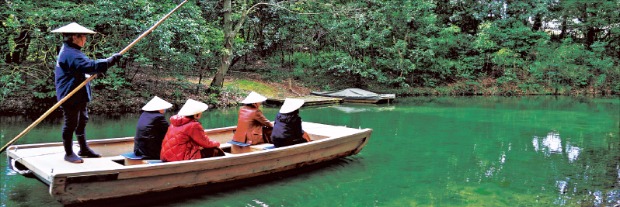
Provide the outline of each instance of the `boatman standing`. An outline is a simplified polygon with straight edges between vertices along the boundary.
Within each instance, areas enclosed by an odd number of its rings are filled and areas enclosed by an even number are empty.
[[[87,79],[86,75],[104,73],[121,59],[122,55],[117,53],[106,59],[90,60],[81,50],[86,42],[88,34],[95,34],[95,32],[80,25],[74,22],[59,28],[52,31],[52,33],[61,33],[63,36],[63,44],[60,50],[55,67],[55,84],[57,100],[59,101],[69,94],[70,92]],[[83,163],[82,157],[89,157],[94,158],[102,156],[90,149],[86,141],[85,127],[89,118],[88,115],[87,103],[91,100],[91,94],[90,85],[88,84],[78,91],[61,105],[64,118],[64,122],[62,132],[63,145],[66,153],[64,159],[69,162],[74,163]],[[80,148],[77,156],[73,150],[73,135],[75,132]]]

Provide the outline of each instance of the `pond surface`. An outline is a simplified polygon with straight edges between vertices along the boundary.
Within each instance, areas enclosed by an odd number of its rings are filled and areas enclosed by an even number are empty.
[[[242,183],[229,186],[220,186],[221,190],[203,191],[185,196],[173,195],[161,200],[160,196],[141,198],[151,206],[396,206],[609,206],[620,205],[620,100],[616,98],[588,98],[536,96],[532,97],[429,97],[399,98],[398,103],[387,105],[342,105],[302,108],[301,117],[305,121],[374,129],[371,139],[364,149],[357,155],[287,173],[264,177],[262,181]],[[48,195],[48,187],[38,180],[17,175],[8,169],[5,153],[0,156],[0,206],[61,206]],[[133,136],[138,113],[116,117],[92,115],[87,130],[88,139]],[[46,120],[16,143],[60,142],[61,119]],[[37,118],[11,117],[0,117],[0,140],[3,146]],[[236,124],[237,108],[209,110],[201,120],[205,128],[222,127]],[[272,121],[278,109],[265,106],[263,112]]]

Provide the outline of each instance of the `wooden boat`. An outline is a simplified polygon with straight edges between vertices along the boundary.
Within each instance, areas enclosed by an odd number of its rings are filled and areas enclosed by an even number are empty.
[[[344,101],[343,100],[342,98],[328,97],[324,96],[308,95],[309,96],[295,97],[297,99],[303,99],[305,104],[301,107],[313,106],[322,105],[328,105],[339,104]],[[266,104],[271,105],[277,106],[278,107],[282,106],[286,98],[279,98],[275,97],[273,98],[269,98],[266,100]]]
[[[7,153],[11,167],[21,174],[30,173],[48,185],[51,196],[63,204],[77,204],[91,201],[137,195],[152,192],[159,192],[179,188],[192,187],[237,180],[283,171],[325,161],[357,154],[368,142],[373,129],[356,129],[347,127],[305,122],[301,125],[310,136],[313,142],[278,148],[270,148],[271,144],[265,144],[249,146],[242,153],[231,153],[232,146],[228,143],[232,138],[236,126],[204,130],[209,137],[222,143],[221,148],[226,152],[226,156],[174,162],[162,162],[158,160],[133,160],[120,155],[133,150],[133,137],[96,140],[89,140],[89,145],[96,151],[102,154],[103,158],[85,158],[83,164],[74,164],[63,161],[64,151],[61,142],[53,143],[13,145],[8,148]]]
[[[361,89],[357,88],[348,88],[343,90],[337,91],[322,91],[324,92],[314,91],[310,93],[313,95],[338,98],[342,98],[343,102],[360,103],[368,103],[375,104],[388,103],[392,102],[395,98],[395,94],[379,94]]]

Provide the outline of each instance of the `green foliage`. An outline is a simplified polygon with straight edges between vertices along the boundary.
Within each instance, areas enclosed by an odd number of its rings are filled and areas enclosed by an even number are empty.
[[[116,91],[121,89],[128,85],[130,83],[124,78],[123,77],[123,73],[124,73],[123,69],[116,67],[111,67],[103,76],[93,80],[91,86],[96,87],[99,85],[103,85],[106,89]]]
[[[13,95],[14,90],[30,91],[25,94],[35,99],[46,99],[54,96],[53,81],[53,69],[62,39],[60,35],[49,31],[72,22],[76,22],[98,33],[89,36],[86,44],[82,51],[92,59],[105,58],[120,51],[178,4],[171,1],[160,2],[149,0],[111,1],[107,0],[103,1],[38,1],[17,0],[6,2],[0,13],[0,32],[4,38],[0,40],[0,70],[3,98]],[[204,68],[215,67],[218,62],[215,51],[220,51],[223,35],[217,25],[207,24],[207,20],[202,18],[202,10],[195,4],[187,3],[155,30],[135,45],[125,54],[122,63],[109,69],[105,76],[100,76],[92,82],[93,86],[105,91],[116,91],[113,93],[130,94],[132,77],[136,76],[135,72],[128,72],[138,67],[159,69],[164,68],[169,69],[166,74],[175,75],[183,74],[200,76],[202,71],[195,68]]]
[[[321,11],[330,15],[319,14],[306,16],[282,12],[277,13],[267,8],[268,18],[256,17],[249,27],[272,33],[257,40],[268,39],[268,46],[257,48],[267,50],[272,54],[278,54],[270,45],[282,43],[291,47],[276,46],[283,55],[270,57],[271,67],[284,67],[283,72],[298,79],[311,79],[307,82],[316,82],[316,76],[325,77],[317,85],[321,87],[330,86],[337,88],[355,86],[386,85],[390,87],[435,87],[462,82],[468,83],[480,81],[489,77],[495,80],[493,87],[504,87],[503,91],[512,94],[539,92],[546,93],[544,87],[555,91],[584,90],[589,87],[610,88],[609,75],[618,66],[618,58],[599,52],[592,53],[587,46],[583,48],[577,41],[562,45],[551,35],[543,32],[545,28],[535,24],[554,19],[557,5],[554,1],[540,0],[510,1],[507,5],[485,2],[468,1],[468,9],[463,9],[460,2],[415,1],[371,1],[367,2],[341,1],[336,4],[295,4],[294,9]],[[613,44],[592,44],[591,49],[602,48],[608,49]],[[580,10],[581,3],[575,6],[566,9]],[[296,32],[294,38],[289,37],[291,30]],[[612,26],[607,31],[614,32],[616,27]],[[619,5],[605,4],[616,9]],[[564,62],[558,62],[564,59],[570,59]],[[598,28],[605,24],[598,23]]]
[[[541,73],[537,75],[546,80],[551,87],[557,90],[561,88],[574,87],[583,87],[587,86],[592,75],[588,65],[587,65],[585,61],[591,58],[592,53],[588,51],[582,46],[578,44],[573,44],[570,39],[558,45],[557,47],[550,50],[543,50],[546,52],[541,52],[541,61],[537,65],[542,67]]]
[[[171,89],[170,96],[182,99],[188,96],[187,91],[203,93],[200,86],[185,83],[189,79],[211,75],[221,64],[265,73],[272,80],[295,79],[321,89],[338,89],[348,87],[379,87],[408,94],[551,94],[588,92],[611,94],[620,94],[620,14],[620,4],[614,1],[599,0],[587,1],[564,0],[464,1],[407,0],[333,1],[268,1],[244,13],[250,7],[261,1],[232,2],[231,21],[236,22],[246,17],[229,46],[225,46],[225,30],[221,1],[198,0],[189,2],[126,53],[121,64],[93,82],[97,89],[124,95],[137,94],[154,95],[130,90],[145,90],[134,79],[149,71],[158,75],[151,81],[178,80],[180,89]],[[46,99],[54,96],[51,80],[61,37],[49,31],[72,22],[77,22],[99,33],[90,36],[83,51],[91,58],[105,58],[121,50],[177,5],[179,1],[132,0],[126,1],[79,1],[57,0],[43,1],[13,0],[4,2],[0,15],[0,69],[1,101],[23,90],[20,96],[26,95],[32,99]],[[223,88],[213,90],[234,98],[237,92]],[[222,58],[230,55],[233,62],[221,63]],[[221,101],[221,96],[201,94],[214,97],[211,102]],[[255,66],[251,64],[267,60],[268,64]]]
[[[43,100],[46,99],[56,99],[56,94],[55,87],[53,84],[53,80],[51,79],[37,79],[36,81],[35,79],[35,84],[33,84],[28,87],[28,91],[35,91],[32,93],[35,99]]]
[[[18,89],[20,84],[24,84],[24,81],[23,81],[20,73],[14,73],[10,74],[2,74],[0,77],[0,82],[2,86],[0,90],[0,102],[1,102],[8,96],[16,90]]]

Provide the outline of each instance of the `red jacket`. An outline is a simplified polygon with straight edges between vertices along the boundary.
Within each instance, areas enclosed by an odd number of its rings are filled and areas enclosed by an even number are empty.
[[[203,128],[199,122],[195,120],[183,116],[175,115],[170,118],[170,125],[162,143],[161,160],[165,162],[196,159],[202,158],[200,151],[201,148],[210,148],[219,147],[220,143],[216,141],[211,141],[205,133]]]
[[[263,138],[263,126],[273,127],[273,125],[263,114],[260,109],[251,106],[243,106],[239,109],[238,120],[236,131],[233,136],[233,140],[238,142],[249,143],[251,140],[253,145],[257,144],[264,143]]]

